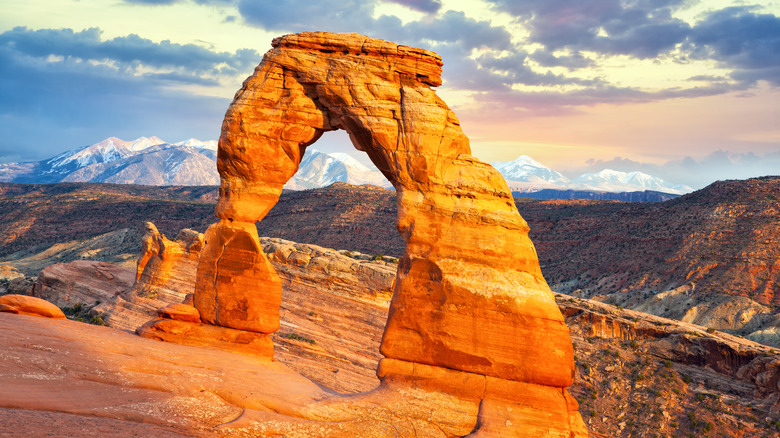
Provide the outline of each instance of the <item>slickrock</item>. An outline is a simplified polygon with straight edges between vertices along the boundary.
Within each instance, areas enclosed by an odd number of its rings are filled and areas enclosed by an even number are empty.
[[[31,315],[59,319],[66,318],[61,309],[49,302],[42,299],[29,296],[12,294],[0,296],[0,312]]]
[[[384,357],[380,377],[408,389],[410,382],[446,394],[450,386],[440,384],[439,373],[454,373],[490,383],[460,396],[481,401],[479,435],[506,433],[518,435],[552,434],[588,436],[573,400],[564,389],[573,382],[573,351],[567,327],[540,270],[527,224],[518,213],[507,184],[495,169],[471,156],[469,144],[455,115],[430,87],[440,85],[441,60],[435,53],[353,34],[315,33],[281,36],[234,98],[223,123],[217,163],[221,178],[220,196],[215,212],[221,221],[208,229],[199,264],[194,303],[205,323],[260,333],[273,333],[279,326],[280,280],[260,248],[255,226],[276,203],[286,182],[295,174],[306,148],[326,131],[345,129],[356,148],[365,152],[396,189],[398,210],[397,227],[407,246],[398,266],[392,303],[381,346]],[[500,413],[512,406],[524,413],[519,416]],[[512,391],[521,387],[540,387],[540,391]],[[437,368],[440,372],[418,372]]]
[[[101,303],[106,303],[112,300],[120,293],[133,285],[133,271],[107,263],[85,260],[81,260],[68,263],[59,263],[49,266],[41,271],[33,287],[32,295],[50,302],[62,308],[78,305],[94,306]]]

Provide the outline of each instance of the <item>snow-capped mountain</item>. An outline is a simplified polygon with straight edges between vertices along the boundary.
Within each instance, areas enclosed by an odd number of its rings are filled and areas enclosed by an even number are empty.
[[[548,189],[565,191],[569,190],[619,193],[624,192],[655,191],[679,195],[693,191],[691,187],[669,183],[660,178],[640,172],[624,172],[608,169],[593,173],[586,173],[572,180],[525,155],[521,155],[513,161],[491,163],[504,177],[511,190],[528,193]]]
[[[219,176],[216,168],[217,140],[201,141],[193,138],[172,144],[153,136],[127,141],[111,137],[94,144],[73,149],[43,161],[20,163],[0,163],[0,181],[27,183],[80,182],[98,182],[155,185],[219,185]],[[550,190],[556,191],[629,192],[655,191],[679,195],[693,191],[690,187],[672,184],[657,177],[640,172],[624,172],[607,169],[593,173],[587,173],[571,180],[526,155],[522,155],[511,161],[491,163],[503,176],[512,190],[528,193]],[[308,148],[296,174],[284,187],[288,189],[300,190],[324,187],[337,182],[344,182],[356,185],[369,184],[387,188],[392,186],[377,169],[364,165],[348,153],[324,153],[312,148]]]
[[[572,189],[585,190],[592,190],[614,192],[626,192],[650,190],[681,195],[693,191],[690,187],[682,185],[675,185],[667,182],[660,178],[636,171],[632,172],[623,172],[610,169],[605,169],[595,173],[586,173],[572,180],[568,187]]]
[[[544,181],[557,184],[566,183],[569,181],[565,176],[543,165],[530,157],[526,155],[521,155],[514,160],[505,162],[491,163],[493,167],[497,169],[508,181],[527,182],[531,182]]]
[[[100,142],[67,151],[49,159],[30,163],[10,163],[0,164],[0,181],[30,183],[85,182],[126,183],[152,185],[219,185],[219,177],[215,164],[217,147],[215,141],[204,142],[194,139],[172,144],[168,143],[157,137],[142,137],[132,141],[124,141],[113,136]]]
[[[186,146],[195,148],[211,150],[216,151],[219,143],[215,140],[210,140],[205,142],[192,138],[184,141],[173,143],[178,146]]]
[[[529,192],[548,188],[557,189],[569,182],[568,178],[561,174],[545,166],[537,161],[526,155],[522,155],[511,161],[491,163],[491,165],[499,171],[507,182],[512,191]]]
[[[301,190],[324,187],[337,182],[345,182],[355,185],[371,184],[383,187],[391,187],[390,183],[386,179],[377,169],[372,169],[364,165],[348,154],[344,153],[333,153],[327,154],[312,148],[308,148],[300,164],[298,171],[285,186],[286,189]]]

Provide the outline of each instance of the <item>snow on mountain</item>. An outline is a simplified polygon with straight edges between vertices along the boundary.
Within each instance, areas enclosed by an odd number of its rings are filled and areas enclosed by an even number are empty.
[[[165,141],[155,136],[147,138],[148,137],[141,137],[133,141],[128,148],[131,151],[140,151],[156,145],[165,144],[167,143]]]
[[[521,155],[514,160],[503,162],[491,163],[492,166],[501,173],[512,191],[529,192],[545,189],[558,189],[569,182],[568,178],[561,174],[545,166],[527,155]]]
[[[187,146],[195,148],[206,149],[216,151],[218,143],[214,140],[211,140],[204,142],[197,139],[191,138],[190,139],[183,141],[178,142],[173,144],[180,146]]]
[[[91,164],[111,161],[122,158],[127,155],[128,143],[115,137],[110,137],[98,143],[70,150],[56,156],[46,161],[48,165],[50,172],[55,172],[62,171],[67,168],[80,168]]]
[[[676,194],[683,194],[693,191],[692,188],[682,185],[674,185],[667,182],[660,178],[636,171],[632,172],[625,172],[609,169],[605,169],[601,171],[593,173],[586,173],[572,180],[569,186],[570,189],[585,190],[595,190],[615,192],[625,192],[650,190]]]
[[[195,139],[191,139],[174,144],[170,144],[155,136],[126,141],[111,137],[94,144],[69,150],[49,159],[30,163],[8,163],[0,167],[0,181],[29,183],[80,182],[103,182],[157,185],[219,185],[219,176],[215,166],[217,144],[215,140],[205,142]]]
[[[608,169],[593,173],[586,173],[572,180],[532,159],[525,154],[511,161],[491,163],[503,176],[513,191],[528,192],[534,192],[545,189],[614,192],[656,191],[674,194],[682,194],[694,191],[690,187],[668,183],[660,178],[640,172],[624,172]]]
[[[566,183],[569,181],[565,176],[543,165],[530,157],[526,155],[521,155],[514,160],[505,162],[492,163],[490,164],[503,175],[505,179],[509,181],[526,182],[535,182],[544,181],[557,184]]]
[[[27,183],[51,183],[64,181],[81,182],[105,182],[156,185],[218,185],[219,177],[215,164],[218,143],[214,140],[203,141],[192,138],[175,143],[168,143],[157,137],[151,136],[129,141],[111,137],[94,144],[73,149],[46,160],[28,163],[0,163],[0,181]],[[503,175],[512,191],[536,192],[544,189],[613,192],[655,191],[676,194],[692,192],[690,187],[668,183],[660,178],[640,172],[624,172],[608,169],[593,173],[586,173],[572,180],[523,154],[514,160],[491,164]],[[377,169],[366,166],[347,153],[324,153],[312,148],[308,148],[296,174],[284,187],[288,189],[300,190],[324,187],[339,181],[357,185],[369,184],[388,188],[392,186]]]
[[[367,167],[346,153],[335,153],[327,154],[312,148],[308,148],[300,164],[298,172],[293,177],[285,186],[286,189],[301,190],[324,187],[340,181],[355,185],[371,184],[383,187],[392,186],[378,170]]]

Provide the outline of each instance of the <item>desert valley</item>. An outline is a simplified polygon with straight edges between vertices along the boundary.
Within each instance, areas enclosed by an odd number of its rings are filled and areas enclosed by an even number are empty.
[[[778,278],[778,218],[776,193],[780,193],[780,178],[720,182],[676,200],[659,203],[628,203],[608,201],[514,199],[529,224],[543,270],[571,329],[578,371],[572,389],[592,436],[754,436],[774,436],[778,431],[778,380],[777,304],[766,292]],[[259,227],[264,249],[283,279],[284,293],[281,328],[275,337],[276,359],[321,385],[340,392],[363,392],[379,384],[374,374],[380,356],[378,343],[385,323],[397,259],[403,252],[403,242],[395,231],[396,193],[382,188],[337,183],[326,188],[286,192]],[[183,300],[184,292],[192,289],[193,263],[176,273],[187,285],[157,294],[162,298],[148,301],[133,287],[146,221],[153,221],[162,234],[175,238],[183,228],[203,232],[212,221],[217,187],[160,187],[81,183],[39,185],[1,184],[2,293],[37,294],[65,309],[78,309],[71,317],[85,322],[98,321],[123,330],[134,330],[153,317],[158,307]],[[45,415],[34,411],[13,411],[21,423],[27,415]],[[203,432],[204,424],[187,423],[183,430]],[[176,428],[176,423],[161,417],[151,423]],[[81,337],[93,331],[97,337],[106,329],[83,327]],[[82,422],[61,414],[71,428]],[[750,218],[751,229],[746,233],[741,215]],[[603,222],[604,216],[620,216],[620,222]],[[654,406],[648,416],[643,407]]]

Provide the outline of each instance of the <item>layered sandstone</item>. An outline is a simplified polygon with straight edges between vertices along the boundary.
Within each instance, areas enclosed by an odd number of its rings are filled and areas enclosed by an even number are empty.
[[[284,185],[295,173],[307,146],[316,141],[326,130],[346,129],[355,147],[365,152],[396,189],[398,210],[397,228],[407,245],[396,275],[393,298],[381,348],[384,357],[379,373],[387,387],[417,387],[481,401],[477,437],[503,433],[587,435],[572,398],[565,392],[573,378],[573,350],[566,325],[540,270],[526,222],[519,215],[507,185],[495,169],[471,156],[468,142],[455,115],[430,87],[440,85],[441,59],[434,53],[353,34],[307,33],[277,38],[252,77],[247,79],[228,110],[222,128],[218,158],[221,186],[216,212],[221,221],[208,229],[198,271],[194,303],[204,322],[234,329],[266,334],[279,328],[280,281],[261,249],[255,228],[277,201]],[[474,382],[462,388],[451,385],[453,381]]]
[[[122,292],[133,285],[133,271],[104,262],[81,260],[68,263],[59,263],[46,267],[38,276],[32,289],[32,295],[50,302],[62,308],[71,307],[78,305],[90,307],[110,302]]]

